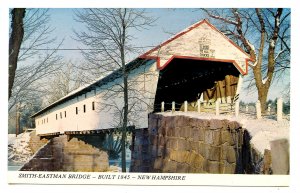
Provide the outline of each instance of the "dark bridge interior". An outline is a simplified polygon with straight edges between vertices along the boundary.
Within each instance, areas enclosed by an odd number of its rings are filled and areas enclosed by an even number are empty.
[[[176,110],[178,110],[184,101],[192,102],[197,100],[200,96],[202,92],[213,87],[214,87],[215,81],[220,81],[224,80],[226,75],[232,75],[238,78],[239,72],[235,66],[231,63],[208,61],[185,59],[173,59],[167,67],[160,71],[156,95],[155,99],[154,112],[161,112],[161,102],[164,101],[165,103],[165,110],[171,110],[171,104],[174,100],[176,104]]]

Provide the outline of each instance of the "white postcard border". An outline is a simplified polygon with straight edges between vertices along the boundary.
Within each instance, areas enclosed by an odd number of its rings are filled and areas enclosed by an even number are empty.
[[[119,185],[152,185],[154,186],[159,185],[198,186],[242,186],[273,187],[285,187],[289,186],[290,176],[288,175],[255,175],[233,174],[201,174],[157,173],[129,173],[85,172],[43,172],[21,171],[8,171],[8,183],[11,184],[86,184]]]

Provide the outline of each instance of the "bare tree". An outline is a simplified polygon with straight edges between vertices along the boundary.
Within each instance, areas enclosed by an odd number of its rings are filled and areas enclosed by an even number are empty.
[[[47,45],[55,45],[55,39],[50,37],[53,30],[48,25],[50,18],[48,14],[48,9],[26,9],[26,13],[23,20],[24,34],[17,60],[18,65],[15,74],[11,92],[11,96],[9,100],[9,111],[13,108],[16,103],[33,103],[36,101],[36,97],[40,97],[45,94],[44,89],[46,89],[48,85],[44,80],[52,76],[55,72],[61,68],[61,58],[57,54],[57,49],[63,43],[61,42],[57,44],[55,49],[51,50],[40,49]],[[10,37],[14,37],[13,30],[11,27],[10,33]]]
[[[219,25],[221,30],[244,49],[249,54],[253,61],[253,64],[249,66],[252,68],[253,76],[249,84],[250,86],[255,85],[258,93],[258,99],[260,100],[262,112],[264,113],[266,109],[266,103],[269,90],[271,85],[274,80],[280,80],[290,67],[290,10],[281,8],[275,9],[238,9],[234,8],[232,9],[201,9],[210,17],[216,20],[218,26]]]
[[[81,84],[81,77],[80,72],[77,71],[74,66],[75,65],[70,62],[68,62],[60,69],[54,73],[54,75],[51,80],[47,80],[49,86],[48,87],[45,91],[46,92],[46,96],[45,97],[48,105],[54,102],[70,93],[72,91],[78,88]]]
[[[77,21],[83,23],[86,27],[86,31],[74,31],[78,40],[88,47],[94,49],[94,50],[86,52],[82,52],[89,64],[88,69],[90,70],[94,69],[97,74],[103,76],[109,74],[117,69],[121,69],[115,75],[122,78],[122,84],[115,85],[112,89],[107,87],[106,97],[118,96],[122,95],[122,108],[118,108],[117,115],[120,121],[120,124],[122,136],[121,141],[122,151],[121,155],[122,163],[122,172],[126,172],[126,164],[125,147],[127,128],[129,121],[129,111],[136,107],[134,105],[130,107],[129,100],[130,85],[128,80],[128,76],[130,71],[126,65],[132,55],[139,50],[130,43],[134,40],[133,31],[145,29],[150,26],[154,22],[153,18],[146,16],[145,10],[135,9],[84,9],[86,10],[75,12]],[[111,106],[117,107],[117,104],[106,104]]]
[[[26,8],[26,13],[24,13],[23,22],[23,28],[24,32],[19,51],[17,56],[14,77],[10,71],[9,79],[14,78],[13,84],[10,84],[9,103],[8,109],[9,113],[9,120],[13,119],[13,116],[17,110],[16,104],[18,104],[20,115],[20,126],[33,126],[29,116],[42,108],[43,98],[45,96],[48,86],[46,79],[50,78],[56,71],[60,69],[62,63],[60,62],[61,58],[57,54],[57,48],[61,45],[62,41],[52,50],[44,50],[45,46],[54,45],[55,38],[51,38],[51,30],[48,24],[50,20],[48,13],[48,9],[32,9]],[[14,30],[12,25],[10,31],[10,39],[19,38],[19,36],[13,32]],[[16,50],[10,50],[10,58],[15,51]],[[9,129],[17,125],[9,125]],[[11,21],[13,21],[13,15],[11,15]],[[10,66],[11,64],[11,58],[10,59]]]
[[[8,92],[9,94],[9,98],[11,97],[13,84],[14,84],[15,74],[17,68],[17,64],[19,53],[20,48],[23,40],[24,32],[23,19],[25,16],[25,9],[23,8],[16,8],[11,10],[11,18],[12,16],[11,23],[11,32],[9,42],[9,88]]]

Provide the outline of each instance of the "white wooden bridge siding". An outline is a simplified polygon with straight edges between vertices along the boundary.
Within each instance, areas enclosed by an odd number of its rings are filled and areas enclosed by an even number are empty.
[[[37,134],[45,134],[58,132],[63,133],[66,131],[74,131],[93,130],[114,128],[116,119],[113,115],[114,113],[113,109],[109,110],[99,110],[104,100],[102,97],[107,87],[111,88],[115,88],[116,83],[118,84],[122,83],[122,78],[118,78],[112,82],[97,88],[95,96],[95,91],[91,91],[75,98],[57,106],[40,115],[35,118]],[[129,81],[134,79],[134,89],[139,90],[139,93],[134,93],[138,98],[143,100],[139,107],[144,110],[137,115],[131,118],[131,124],[136,126],[138,128],[148,128],[148,113],[153,111],[154,102],[159,72],[156,68],[156,62],[151,61],[130,72]],[[123,93],[119,93],[119,97],[111,97],[105,100],[105,103],[115,103],[121,108],[123,104]],[[92,110],[92,102],[95,102],[95,111]],[[86,113],[83,112],[83,105],[86,105]],[[78,107],[78,113],[76,116],[76,107]],[[46,121],[42,125],[42,120]],[[62,118],[60,117],[60,113],[62,113]],[[129,103],[133,103],[132,99]],[[65,118],[65,110],[67,115]],[[56,113],[58,117],[56,121]]]
[[[221,61],[226,62],[233,62],[243,76],[247,71],[247,67],[246,63],[249,58],[249,56],[238,48],[223,34],[205,20],[199,22],[175,36],[176,38],[172,39],[163,44],[156,49],[148,52],[140,57],[145,58],[160,58],[160,62],[158,67],[156,62],[150,61],[146,64],[132,71],[129,76],[129,80],[137,79],[133,87],[140,92],[131,93],[131,96],[135,96],[145,102],[139,104],[140,110],[137,114],[131,116],[129,121],[131,120],[130,125],[134,125],[138,128],[148,128],[148,113],[153,111],[154,103],[158,80],[159,71],[166,63],[171,61],[174,56],[193,59]],[[43,134],[70,131],[77,131],[115,128],[117,120],[112,109],[104,110],[99,109],[103,102],[112,104],[115,103],[121,108],[123,105],[123,97],[122,93],[118,96],[105,99],[103,96],[107,88],[116,88],[116,85],[122,83],[122,77],[96,89],[96,95],[94,91],[86,93],[86,98],[84,94],[57,106],[42,114],[35,117],[37,134]],[[92,102],[95,102],[96,110],[92,111]],[[83,105],[86,105],[86,112],[83,114]],[[78,115],[75,114],[76,107],[78,107]],[[129,104],[135,101],[130,99]],[[67,117],[63,116],[66,110]],[[56,114],[59,115],[56,121]],[[45,123],[41,124],[44,119]],[[62,119],[60,116],[62,112]]]
[[[200,22],[191,27],[193,29],[162,46],[158,49],[154,51],[149,53],[147,56],[160,57],[160,67],[165,66],[166,62],[174,56],[196,57],[196,58],[224,60],[234,60],[240,69],[237,69],[242,73],[240,74],[245,74],[246,70],[246,59],[249,59],[249,56],[247,55],[231,43],[228,38],[211,25],[206,21],[202,21],[202,23]],[[189,30],[191,28],[187,28],[185,31]],[[240,71],[241,68],[243,72]]]

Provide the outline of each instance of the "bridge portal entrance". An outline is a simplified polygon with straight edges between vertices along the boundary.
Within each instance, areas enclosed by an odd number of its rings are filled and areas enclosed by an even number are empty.
[[[233,100],[236,93],[239,76],[240,73],[232,63],[200,60],[186,59],[174,58],[165,68],[160,71],[155,99],[154,112],[161,112],[161,102],[165,102],[165,110],[171,110],[172,106],[172,101],[176,101],[175,109],[179,111],[181,106],[186,100],[189,103],[196,102],[202,94],[204,103],[214,103],[218,98],[221,103],[232,103]]]

